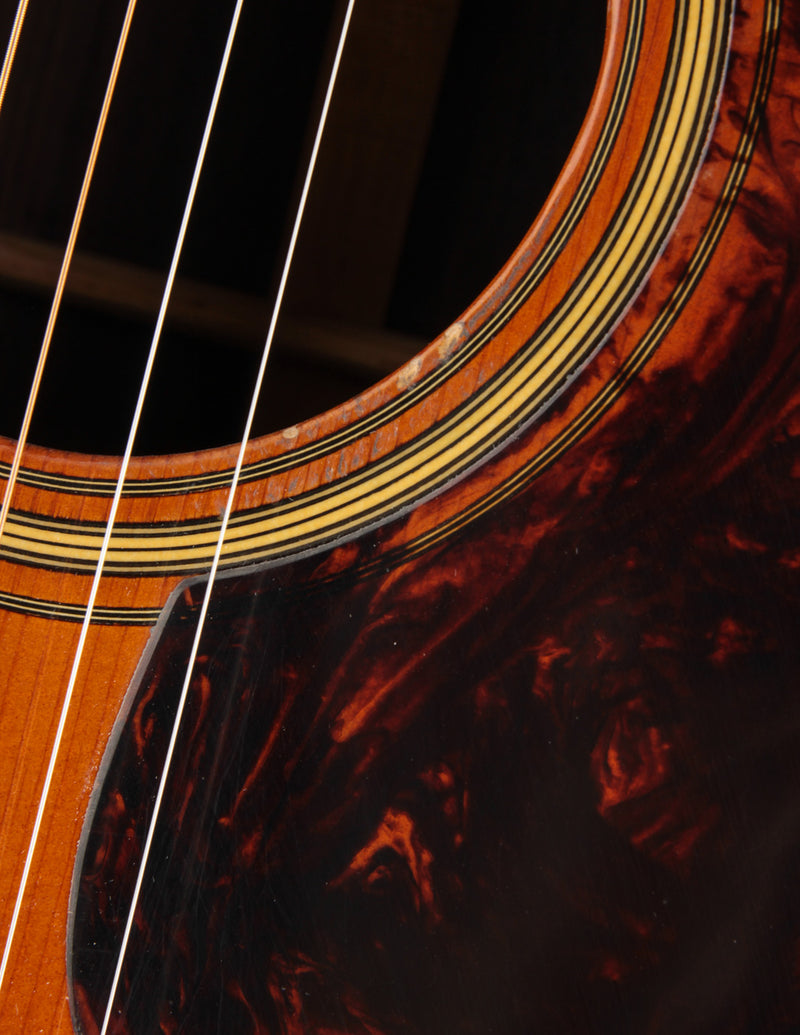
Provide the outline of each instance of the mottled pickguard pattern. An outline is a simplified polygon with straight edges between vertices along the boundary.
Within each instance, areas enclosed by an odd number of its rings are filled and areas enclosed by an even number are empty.
[[[528,524],[524,496],[476,534],[376,584],[293,593],[263,574],[226,583],[205,640],[126,968],[122,1031],[396,1032],[751,1031],[767,1009],[775,1032],[800,1024],[795,975],[800,906],[795,877],[800,859],[800,706],[795,691],[800,649],[799,413],[792,412],[716,484],[677,472],[664,489],[630,473],[642,465],[640,444],[611,446],[582,479],[590,521],[564,519],[556,536]],[[151,663],[107,778],[82,876],[79,921],[86,950],[78,952],[76,976],[89,1017],[101,1006],[108,977],[97,973],[119,936],[125,901],[168,731],[177,678],[191,627],[177,620]]]
[[[202,645],[111,1027],[118,1033],[475,1033],[788,1033],[800,1030],[800,697],[800,391],[798,387],[798,188],[787,172],[797,162],[796,19],[789,13],[781,30],[789,38],[770,111],[729,231],[743,245],[726,253],[721,289],[687,313],[680,334],[583,441],[518,495],[435,551],[365,580],[350,575],[369,562],[374,538],[286,568],[242,574],[221,583]],[[177,602],[138,684],[98,796],[77,892],[72,965],[76,1009],[84,1032],[93,1033],[102,1014],[200,593],[195,585]],[[679,240],[671,269],[681,275]]]

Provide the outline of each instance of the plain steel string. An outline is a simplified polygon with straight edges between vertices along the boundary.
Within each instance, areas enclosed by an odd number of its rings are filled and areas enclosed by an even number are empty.
[[[18,6],[6,50],[2,67],[0,71],[0,109],[1,111],[15,56],[28,5],[28,0],[19,0]]]
[[[22,423],[17,441],[0,513],[0,540],[3,536],[39,390],[75,248],[76,241],[82,220],[111,103],[137,0],[129,0],[95,132],[58,279]],[[21,4],[14,27],[21,29]],[[0,986],[4,975],[5,955],[0,970]],[[16,41],[13,33],[9,46]]]
[[[99,1035],[107,1035],[108,1029],[125,956],[163,798],[164,790],[170,771],[182,718],[218,567],[248,444],[267,363],[272,344],[320,145],[348,31],[355,0],[349,0],[344,18],[301,194],[276,296],[236,463],[228,494],[216,547],[209,573],[176,713],[135,885],[102,1026]]]
[[[244,0],[237,0],[205,127],[163,296],[131,427],[110,510],[68,684],[30,841],[22,878],[20,883],[0,969],[0,988],[5,976],[12,942],[15,932],[36,846],[69,711],[107,552],[137,431],[165,317],[212,127],[240,15]]]

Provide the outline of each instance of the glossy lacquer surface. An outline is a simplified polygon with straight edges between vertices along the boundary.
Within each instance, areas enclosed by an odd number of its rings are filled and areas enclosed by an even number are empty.
[[[798,123],[800,12],[794,3],[699,3],[614,5],[602,75],[583,133],[545,212],[492,289],[414,364],[346,408],[251,446],[222,578],[216,584],[111,1019],[113,1032],[660,1032],[790,1033],[800,1026],[796,968],[800,923],[796,674],[800,543],[798,524]],[[201,598],[227,454],[140,462],[128,491],[92,636],[93,664],[70,725],[54,807],[0,1012],[11,1029],[69,1030],[66,991],[77,1031],[99,1029]],[[5,554],[6,630],[47,628],[38,670],[63,667],[115,464],[32,454]],[[1,834],[3,887],[12,886],[35,781],[3,772],[10,800]],[[25,748],[36,754],[47,733],[18,705]],[[34,900],[44,895],[53,908],[43,923]],[[146,649],[147,625],[170,597]],[[23,645],[6,665],[21,673]]]

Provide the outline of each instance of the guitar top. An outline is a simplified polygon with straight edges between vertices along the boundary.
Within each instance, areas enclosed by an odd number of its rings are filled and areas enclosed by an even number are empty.
[[[28,446],[0,543],[0,787],[0,925],[14,931],[0,997],[3,1031],[154,1033],[622,1032],[789,1033],[800,1029],[797,966],[800,925],[796,674],[800,609],[800,354],[800,162],[800,5],[792,0],[613,0],[597,91],[571,156],[535,225],[486,292],[417,357],[349,403],[248,444],[206,616],[204,597],[237,453],[235,447],[131,460],[45,802],[39,804],[121,462]],[[4,439],[0,453],[8,477],[15,445]]]

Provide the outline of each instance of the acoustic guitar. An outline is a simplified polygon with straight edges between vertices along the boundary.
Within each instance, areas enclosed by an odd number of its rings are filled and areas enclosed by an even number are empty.
[[[783,0],[612,0],[595,95],[564,169],[531,230],[483,295],[416,357],[348,403],[239,446],[163,455],[118,459],[1,442],[8,511],[0,540],[0,779],[0,913],[6,940],[0,1000],[2,1031],[154,1033],[786,1033],[800,1031],[800,936],[797,676],[800,593],[798,328],[800,324],[800,4]]]

